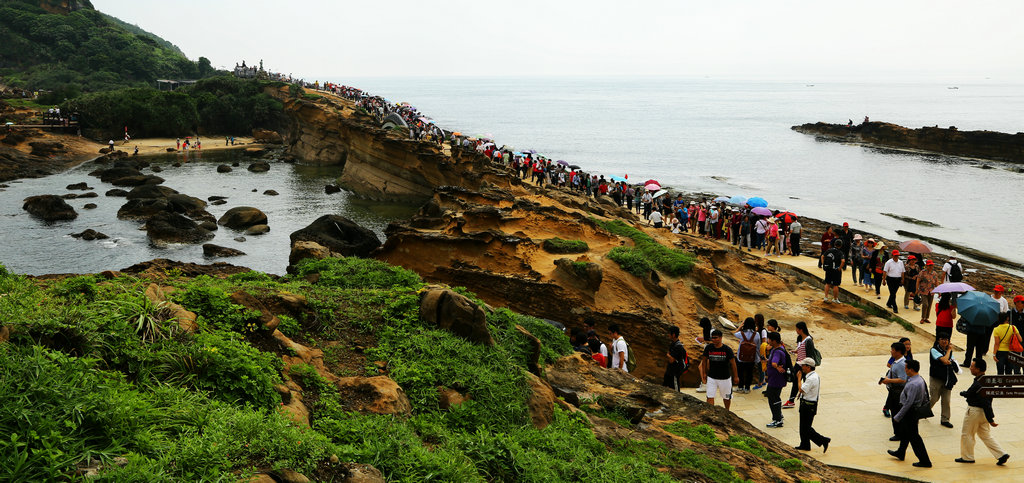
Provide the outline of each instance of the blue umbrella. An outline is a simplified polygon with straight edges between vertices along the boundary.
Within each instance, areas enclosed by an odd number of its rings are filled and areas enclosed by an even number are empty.
[[[728,202],[731,204],[737,205],[741,205],[745,204],[748,200],[744,197],[740,196],[732,196],[734,197],[730,198]]]
[[[997,322],[1000,310],[1000,304],[989,295],[983,292],[973,291],[960,296],[956,299],[957,311],[969,324],[974,325],[987,327],[993,325]]]
[[[726,196],[719,196],[714,199],[715,202],[729,202],[731,198],[730,198]]]
[[[610,176],[610,179],[613,181],[619,182],[623,182],[627,181],[627,179],[623,177],[614,176]]]
[[[746,204],[752,207],[767,207],[768,205],[767,201],[760,197],[753,197],[746,200]]]

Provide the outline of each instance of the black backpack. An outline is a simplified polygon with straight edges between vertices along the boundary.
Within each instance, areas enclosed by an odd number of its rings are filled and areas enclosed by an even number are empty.
[[[794,382],[794,376],[792,372],[792,367],[793,367],[791,355],[783,346],[773,349],[773,353],[769,355],[769,361],[773,356],[774,350],[781,350],[785,357],[783,365],[784,370],[783,374],[784,374],[787,382]]]
[[[963,279],[963,275],[962,268],[959,262],[955,261],[949,261],[950,265],[949,278],[950,282],[961,282]]]

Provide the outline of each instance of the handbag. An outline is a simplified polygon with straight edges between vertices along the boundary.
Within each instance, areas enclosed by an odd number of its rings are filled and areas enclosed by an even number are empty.
[[[1013,327],[1013,333],[1011,336],[1009,344],[1009,348],[1011,352],[1019,353],[1024,352],[1024,345],[1021,340],[1021,334],[1017,331],[1016,327]]]
[[[958,332],[964,334],[968,334],[968,325],[964,318],[960,318],[956,323],[955,327],[957,331]]]
[[[926,404],[919,406],[915,407],[915,412],[919,420],[920,419],[925,419],[933,417],[934,415],[930,406],[927,402]]]
[[[948,390],[950,390],[955,386],[958,381],[956,374],[955,361],[951,361],[952,363],[947,368],[947,376],[943,387]]]

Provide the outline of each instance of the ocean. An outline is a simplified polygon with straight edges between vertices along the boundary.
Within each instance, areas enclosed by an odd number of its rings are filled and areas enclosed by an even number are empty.
[[[326,78],[331,81],[354,86],[396,102],[409,102],[444,127],[472,135],[492,134],[496,141],[582,166],[586,170],[642,181],[653,178],[680,191],[764,197],[774,207],[841,224],[847,220],[853,228],[900,240],[897,228],[946,240],[1024,263],[1024,249],[1015,211],[1024,205],[1024,165],[879,149],[824,141],[790,130],[791,126],[812,122],[885,121],[909,127],[934,126],[1015,133],[1024,130],[1024,86],[984,81],[968,84],[802,82],[656,78]],[[939,227],[925,227],[881,215],[893,213],[935,223]]]

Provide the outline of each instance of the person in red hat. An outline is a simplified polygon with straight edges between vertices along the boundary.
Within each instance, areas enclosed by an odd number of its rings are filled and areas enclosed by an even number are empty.
[[[920,310],[917,300],[917,291],[916,287],[920,269],[915,255],[911,254],[907,258],[903,280],[904,288],[904,308],[909,309],[910,300],[914,300],[914,311]]]
[[[1000,304],[1000,313],[1008,313],[1010,309],[1009,304],[1007,299],[1003,297],[1005,290],[1005,288],[1001,285],[996,284],[993,289],[993,293],[992,297]]]
[[[1024,295],[1016,295],[1013,299],[1013,307],[1010,312],[1011,323],[1016,327],[1020,333],[1024,334]]]
[[[889,297],[885,305],[898,315],[898,305],[896,301],[896,295],[900,287],[903,286],[903,281],[905,273],[905,264],[899,257],[899,250],[892,250],[890,259],[886,261],[883,267],[885,278],[882,283],[888,286],[889,292]]]

